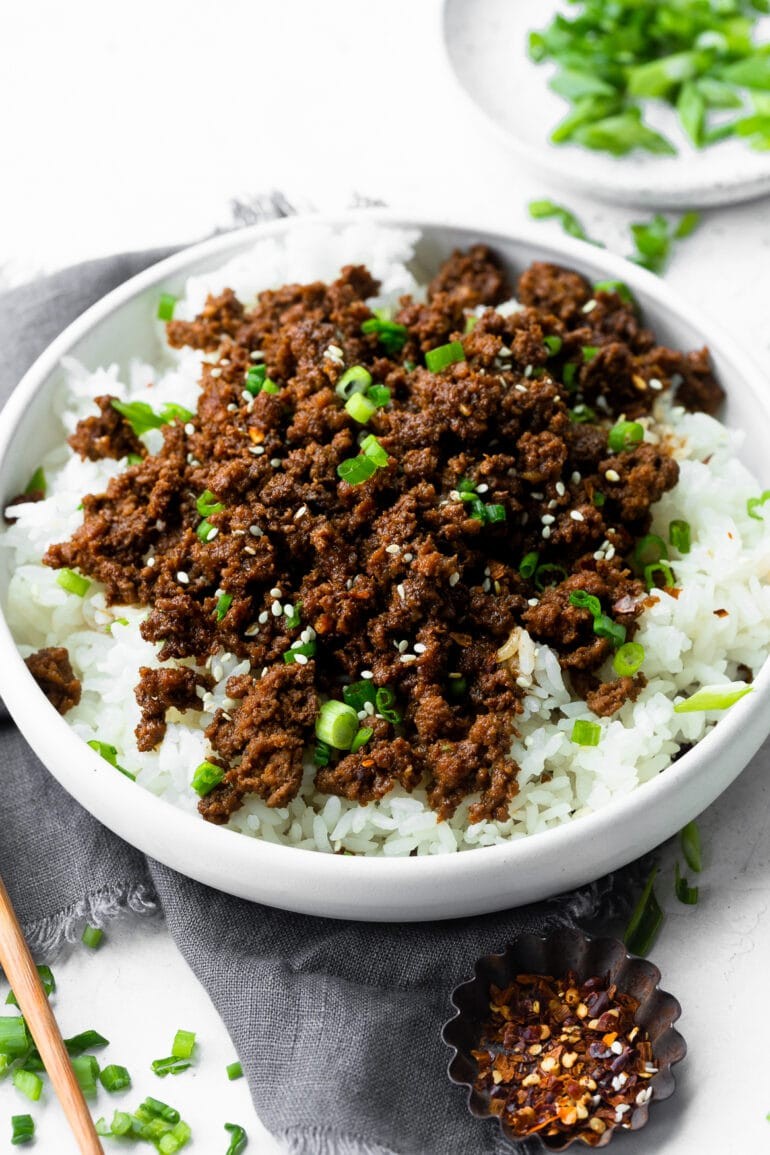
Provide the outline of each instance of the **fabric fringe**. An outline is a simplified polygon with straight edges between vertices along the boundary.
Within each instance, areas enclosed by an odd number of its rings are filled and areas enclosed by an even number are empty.
[[[118,918],[129,913],[141,916],[152,916],[161,912],[154,890],[147,884],[128,884],[109,887],[93,892],[56,915],[23,926],[28,945],[34,954],[50,962],[65,946],[78,940],[85,924],[101,928]]]

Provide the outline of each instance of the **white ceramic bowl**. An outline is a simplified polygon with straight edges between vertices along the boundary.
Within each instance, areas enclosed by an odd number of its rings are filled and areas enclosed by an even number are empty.
[[[244,898],[315,915],[382,921],[437,919],[494,911],[550,896],[593,879],[634,859],[676,832],[730,785],[770,731],[770,664],[766,663],[755,682],[755,692],[738,703],[703,741],[656,778],[598,812],[555,829],[506,844],[454,854],[400,859],[338,856],[276,845],[239,835],[177,809],[127,780],[84,744],[45,699],[25,667],[4,618],[0,622],[0,693],[29,744],[66,790],[103,823],[133,845],[188,876]],[[53,343],[23,378],[0,416],[0,497],[4,502],[21,490],[29,477],[32,444],[35,459],[59,437],[49,401],[61,376],[60,359],[70,353],[89,366],[157,354],[155,327],[151,322],[160,289],[178,293],[188,275],[215,267],[261,238],[294,229],[297,217],[218,237],[175,255],[126,282],[86,312]],[[377,209],[369,215],[379,221],[422,230],[416,261],[423,276],[429,275],[453,248],[481,240],[518,271],[535,259],[553,260],[579,269],[592,279],[611,278],[628,282],[662,342],[691,349],[709,342],[719,376],[728,389],[727,422],[748,431],[744,459],[766,485],[770,484],[770,392],[756,367],[723,335],[695,314],[654,275],[587,244],[567,239],[549,245],[538,233],[514,236],[491,234],[476,226],[408,220]],[[316,219],[333,225],[348,223],[361,213]],[[0,600],[5,601],[9,574],[0,572]]]

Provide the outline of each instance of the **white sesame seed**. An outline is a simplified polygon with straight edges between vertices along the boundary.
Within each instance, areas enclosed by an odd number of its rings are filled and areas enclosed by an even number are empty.
[[[408,648],[408,640],[402,640],[397,643],[397,648],[400,653],[404,653]]]
[[[317,637],[315,630],[309,625],[303,632],[302,636],[304,641],[308,642],[313,640]]]
[[[530,378],[533,371],[533,367],[531,364],[526,366],[524,373],[525,378]]]
[[[555,499],[551,499],[548,503],[548,509],[552,509],[557,507],[558,503]]]
[[[454,587],[460,581],[460,576],[459,572],[455,571],[449,577],[448,581],[450,587]]]
[[[624,1049],[622,1044],[619,1040],[612,1043],[611,1048],[612,1053],[616,1055],[622,1054]]]
[[[233,403],[229,403],[226,408],[228,412],[235,412],[239,409],[237,405]]]
[[[637,1095],[635,1101],[638,1106],[642,1106],[648,1102],[652,1095],[652,1088],[648,1087],[641,1090]]]
[[[620,482],[620,475],[616,470],[612,469],[608,469],[605,473],[605,477],[607,481],[614,482]]]
[[[189,577],[187,573],[183,571],[178,571],[176,575],[177,580],[182,584],[189,584]]]
[[[161,532],[165,531],[166,527],[166,523],[160,519],[156,521],[155,525],[157,532]]]
[[[294,516],[294,520],[297,520],[303,517],[307,512],[307,506],[303,504],[297,511]]]
[[[152,556],[147,559],[145,563],[147,567],[154,567],[155,563],[155,558],[156,557]]]
[[[482,584],[482,588],[483,592],[490,592],[491,586],[491,582],[489,578],[485,578]]]
[[[405,593],[403,584],[399,583],[396,588],[399,597],[402,601],[405,600]]]
[[[270,465],[274,468],[280,467],[282,463],[281,459],[275,458],[270,459]]]
[[[386,553],[393,555],[400,553],[400,545],[394,543],[389,545],[385,549]]]
[[[404,653],[400,655],[400,661],[405,664],[411,663],[416,661],[417,659],[416,655],[408,653]]]
[[[415,653],[420,654],[424,653],[426,650],[426,646],[422,643],[416,643],[413,648]]]
[[[249,532],[252,537],[258,538],[263,536],[263,531],[260,527],[255,524],[249,525]]]
[[[590,299],[582,308],[582,312],[585,314],[592,312],[596,307],[598,302],[594,299]]]
[[[543,514],[541,517],[541,521],[543,525],[548,526],[553,524],[555,520],[554,516],[550,514]]]
[[[258,617],[258,621],[260,624],[264,624],[268,621],[269,615],[268,611],[262,611]]]
[[[527,604],[531,607],[537,606],[539,603],[539,599],[535,597],[528,599]]]
[[[195,427],[191,422],[187,422],[184,427],[185,432],[188,436],[192,436],[195,432]]]
[[[564,496],[566,492],[566,487],[562,481],[558,481],[555,486],[556,491],[559,496]]]
[[[241,394],[242,399],[249,405],[254,399],[253,395],[247,390],[243,390]]]
[[[655,378],[651,378],[648,383],[650,388],[654,391],[661,391],[663,388],[663,384],[659,379]]]
[[[300,665],[304,665],[308,663],[308,656],[297,652],[294,656],[294,662]]]
[[[577,522],[583,522],[585,519],[583,514],[577,509],[571,510],[569,515],[571,519]]]
[[[278,601],[272,602],[271,612],[274,617],[278,617],[282,616],[283,611],[281,605]]]
[[[265,450],[264,446],[255,446],[250,448],[251,453],[256,456],[260,456],[264,454]]]
[[[482,483],[477,486],[477,493],[482,494],[488,492],[489,488],[488,484]]]
[[[253,547],[249,546],[244,546],[244,553],[251,556],[256,556],[256,551]]]
[[[531,497],[535,500],[543,500],[545,495],[541,492],[532,491]]]
[[[283,606],[283,612],[286,617],[289,618],[293,615],[294,611],[294,606],[290,603],[285,603]]]
[[[578,471],[574,471],[571,476],[571,483],[578,485],[582,479],[582,474]]]
[[[457,501],[461,500],[459,490],[451,490],[449,494],[449,498],[453,501]]]
[[[219,378],[221,375],[221,369],[217,368],[212,368],[209,375],[213,378]]]
[[[282,590],[278,587],[273,587],[270,591],[270,597],[278,598],[282,596]]]
[[[406,552],[403,556],[403,560],[407,563],[410,563],[413,559],[414,555],[410,552]]]
[[[264,353],[260,350],[252,350],[249,357],[253,360],[260,360],[264,358]]]
[[[371,680],[373,677],[373,672],[367,669],[361,671],[360,675],[363,680]]]
[[[604,553],[601,549],[594,552],[593,556],[594,560],[600,561],[604,559]]]
[[[213,541],[219,533],[219,529],[216,527],[210,527],[206,539],[207,542]]]
[[[366,710],[362,709],[357,712],[357,717],[359,721],[364,721],[367,716]]]
[[[605,556],[606,560],[611,560],[615,555],[616,551],[614,545],[610,544],[605,551]]]
[[[546,539],[550,538],[551,534],[551,528],[548,524],[542,528],[542,537]]]
[[[222,666],[220,662],[214,661],[212,664],[211,671],[212,675],[216,681],[220,681],[222,679],[224,671]]]
[[[517,383],[514,387],[515,391],[522,393],[527,393],[528,391],[527,387],[521,383]]]
[[[250,637],[256,636],[259,632],[259,627],[258,623],[254,623],[245,630],[245,636]]]
[[[375,712],[374,702],[368,701],[364,703],[364,710],[365,716],[373,716]]]

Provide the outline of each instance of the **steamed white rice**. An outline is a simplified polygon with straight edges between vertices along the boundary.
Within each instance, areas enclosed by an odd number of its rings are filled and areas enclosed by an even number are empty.
[[[692,527],[692,551],[675,563],[679,598],[658,590],[656,603],[643,614],[636,638],[645,648],[646,689],[611,718],[597,720],[582,700],[570,699],[554,651],[519,631],[516,659],[519,676],[527,691],[511,753],[521,767],[519,791],[506,822],[484,821],[466,826],[467,799],[450,822],[438,822],[421,788],[409,794],[398,788],[376,803],[363,806],[313,790],[314,765],[308,764],[302,791],[288,807],[271,809],[254,796],[230,819],[229,828],[252,836],[317,850],[393,855],[441,853],[484,846],[542,831],[597,810],[666,769],[683,745],[697,742],[720,717],[715,713],[674,714],[674,703],[704,684],[727,683],[759,668],[767,655],[770,623],[770,524],[747,516],[747,500],[759,492],[758,483],[737,458],[742,438],[710,417],[660,403],[646,438],[675,437],[681,470],[680,483],[656,505],[653,530],[665,538],[672,518],[686,519]],[[147,609],[106,606],[102,587],[94,581],[83,599],[65,592],[39,560],[49,544],[67,539],[81,522],[80,502],[84,493],[101,492],[126,463],[81,461],[63,442],[80,418],[94,412],[93,397],[107,392],[127,400],[174,401],[195,409],[202,354],[188,349],[168,350],[158,325],[158,355],[153,364],[133,363],[123,375],[115,365],[90,371],[72,361],[55,404],[62,431],[61,443],[41,461],[49,484],[45,501],[14,506],[15,523],[0,534],[0,548],[10,551],[13,574],[8,593],[7,616],[24,657],[42,646],[66,645],[83,690],[80,704],[65,716],[84,741],[95,739],[116,746],[119,763],[136,775],[138,785],[192,812],[198,800],[189,784],[195,767],[211,753],[203,734],[218,707],[234,706],[223,689],[229,676],[248,671],[248,663],[222,652],[208,663],[216,685],[199,714],[170,712],[167,735],[157,751],[139,753],[133,733],[140,717],[133,693],[140,665],[159,665],[156,646],[141,639],[139,627]],[[308,224],[280,241],[265,241],[217,271],[190,278],[174,316],[193,318],[208,294],[230,286],[247,302],[261,289],[289,281],[333,278],[342,264],[364,261],[383,283],[382,302],[420,291],[406,265],[417,235],[364,223],[333,232]],[[569,738],[576,718],[601,724],[600,745],[581,748]],[[145,437],[151,451],[160,445],[158,431]],[[103,774],[117,773],[105,761]]]

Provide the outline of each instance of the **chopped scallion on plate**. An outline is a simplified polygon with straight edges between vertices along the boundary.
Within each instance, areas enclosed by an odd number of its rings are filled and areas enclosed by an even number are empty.
[[[752,692],[753,687],[743,682],[734,682],[725,684],[707,685],[702,687],[688,698],[678,702],[674,706],[674,712],[678,714],[714,710],[720,711],[728,709],[745,696]]]

